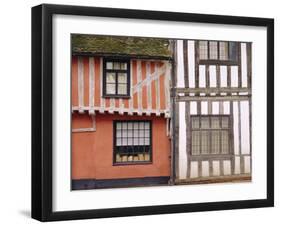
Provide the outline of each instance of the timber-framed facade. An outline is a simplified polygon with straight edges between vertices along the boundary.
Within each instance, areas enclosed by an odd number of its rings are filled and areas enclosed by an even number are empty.
[[[171,40],[165,39],[78,35],[74,35],[72,42],[72,190],[83,189],[139,186],[226,182],[251,180],[251,98],[252,64],[251,60],[252,46],[250,42],[240,42],[208,40]]]

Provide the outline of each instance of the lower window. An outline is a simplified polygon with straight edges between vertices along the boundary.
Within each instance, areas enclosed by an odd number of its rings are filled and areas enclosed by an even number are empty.
[[[152,156],[152,149],[151,140],[152,134],[151,125],[151,121],[115,121],[114,124],[114,163],[132,163],[151,162]]]
[[[230,117],[227,115],[220,116],[222,115],[211,116],[207,115],[208,116],[191,116],[191,155],[206,155],[227,154],[231,154],[231,139],[230,132],[231,128],[230,123]]]

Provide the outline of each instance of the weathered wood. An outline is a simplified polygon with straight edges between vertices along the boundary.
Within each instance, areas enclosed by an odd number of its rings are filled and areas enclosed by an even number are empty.
[[[94,59],[95,58],[91,57],[89,59],[89,106],[91,109],[94,105],[94,99],[95,97],[94,95],[95,91],[94,93],[95,81],[95,70],[94,66],[95,67]]]
[[[237,175],[219,176],[215,176],[200,178],[191,178],[184,180],[177,180],[176,179],[175,184],[202,184],[217,183],[221,183],[232,182],[230,183],[237,182],[249,182],[253,179],[252,178],[250,174],[246,174],[242,175]]]
[[[244,95],[242,96],[182,96],[176,97],[176,101],[209,101],[207,100],[214,101],[223,101],[240,100],[249,100],[250,95]]]
[[[84,72],[83,57],[78,57],[78,104],[80,113],[83,113],[82,107],[84,107]]]
[[[195,41],[195,87],[198,88],[199,86],[199,41]]]
[[[191,153],[191,133],[190,128],[191,128],[190,111],[190,103],[188,102],[186,102],[186,135],[187,133],[186,140],[187,138],[186,145],[187,162],[187,173],[186,177],[189,178],[190,176],[191,166],[190,161],[191,163],[191,157],[190,159]]]
[[[190,156],[191,160],[195,161],[195,160],[199,161],[200,160],[230,160],[232,156],[231,154],[208,154],[210,155],[205,154],[203,155],[192,155]]]
[[[208,94],[213,93],[222,93],[220,92],[229,93],[246,93],[251,94],[251,90],[247,88],[243,88],[229,87],[225,87],[217,88],[211,87],[213,88],[176,88],[176,92],[177,94],[182,93],[186,94],[193,93],[204,93]]]
[[[241,44],[240,42],[236,43],[238,44],[238,87],[242,87],[242,81],[241,66]]]
[[[184,68],[184,75],[185,87],[189,87],[189,75],[188,70],[189,72],[188,61],[188,46],[187,42],[188,42],[187,40],[183,40],[183,56],[184,66],[183,64]]]

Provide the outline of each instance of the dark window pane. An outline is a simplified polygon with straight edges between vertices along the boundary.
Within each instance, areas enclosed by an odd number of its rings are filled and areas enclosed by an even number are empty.
[[[236,61],[237,61],[238,57],[238,44],[235,42],[229,42],[229,60]]]

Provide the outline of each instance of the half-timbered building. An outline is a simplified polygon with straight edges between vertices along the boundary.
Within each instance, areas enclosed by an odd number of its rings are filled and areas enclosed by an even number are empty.
[[[170,184],[184,184],[241,181],[251,181],[251,80],[252,74],[251,65],[252,43],[244,42],[201,40],[170,40],[166,39],[79,35],[72,35],[72,189],[83,189]]]
[[[177,65],[182,67],[175,71],[177,75],[172,77],[174,82],[174,132],[173,142],[174,156],[174,171],[173,176],[175,183],[220,182],[218,181],[250,180],[251,176],[251,43],[224,41],[188,40],[177,41],[177,47],[175,48]]]
[[[111,37],[80,35],[72,35],[72,189],[79,189],[146,185],[167,184],[170,178],[170,170],[171,166],[170,155],[170,96],[171,61],[172,57],[169,40],[163,39]]]

